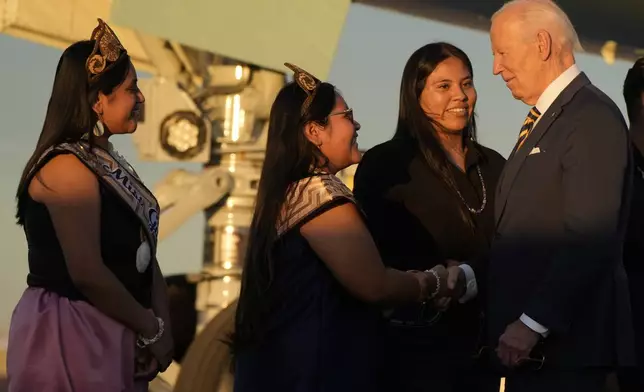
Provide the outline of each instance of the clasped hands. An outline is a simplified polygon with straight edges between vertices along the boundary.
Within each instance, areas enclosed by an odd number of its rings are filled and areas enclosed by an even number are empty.
[[[437,270],[440,280],[441,288],[437,296],[432,299],[431,303],[432,307],[440,311],[444,311],[448,309],[452,301],[456,301],[465,294],[466,286],[466,279],[464,271],[459,267],[460,263],[454,260],[446,260],[446,268],[441,268]]]
[[[135,379],[145,380],[149,382],[156,377],[159,372],[165,371],[173,360],[174,343],[168,322],[167,327],[159,340],[152,344],[143,348],[135,347],[135,354],[134,352],[136,366],[134,375]],[[150,313],[154,314],[153,310],[149,310]]]
[[[150,381],[155,378],[158,373],[166,370],[172,361],[173,351],[173,341],[171,335],[164,334],[159,341],[147,347],[143,348],[135,347],[135,360],[136,364],[135,375],[135,379]]]
[[[502,364],[508,367],[515,367],[524,360],[529,358],[531,352],[539,340],[539,334],[528,327],[520,320],[516,320],[507,327],[502,335],[500,336],[496,352]],[[459,267],[460,263],[454,260],[446,260],[446,267],[440,266],[435,269],[440,279],[441,288],[435,298],[433,298],[431,303],[434,308],[440,311],[444,311],[448,309],[452,301],[456,301],[464,295],[466,291],[466,277],[464,271]]]

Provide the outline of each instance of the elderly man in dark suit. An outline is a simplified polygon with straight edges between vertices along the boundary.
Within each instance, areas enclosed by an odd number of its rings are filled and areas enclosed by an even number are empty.
[[[506,392],[549,391],[599,391],[603,389],[608,371],[616,365],[631,364],[634,359],[628,285],[622,260],[622,248],[629,209],[632,178],[632,167],[627,127],[618,107],[581,72],[575,63],[574,50],[580,47],[575,30],[565,13],[550,0],[516,0],[508,3],[493,16],[490,34],[494,58],[493,73],[502,77],[513,96],[531,107],[519,134],[519,139],[507,162],[498,184],[495,208],[497,232],[490,255],[488,309],[488,330],[500,361],[510,369],[506,382]]]

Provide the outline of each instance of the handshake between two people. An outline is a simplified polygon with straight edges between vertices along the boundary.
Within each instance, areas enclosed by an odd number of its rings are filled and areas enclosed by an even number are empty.
[[[446,260],[445,265],[438,265],[429,270],[435,272],[434,276],[437,277],[435,289],[436,295],[431,299],[430,303],[433,308],[439,311],[446,311],[452,303],[459,300],[466,293],[466,277],[463,269],[459,267],[460,263],[454,260]]]

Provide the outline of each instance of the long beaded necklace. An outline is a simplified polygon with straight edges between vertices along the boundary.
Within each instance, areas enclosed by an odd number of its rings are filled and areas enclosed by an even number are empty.
[[[482,189],[483,199],[480,208],[477,209],[471,208],[462,195],[458,187],[455,187],[457,194],[463,203],[470,213],[477,215],[481,214],[484,210],[486,206],[487,202],[487,192],[485,183],[482,174],[481,169],[479,164],[476,165],[478,175],[481,183]],[[451,147],[448,148],[460,156],[464,158],[466,153],[465,151],[461,152]]]
[[[469,206],[462,195],[460,191],[456,188],[457,193],[462,202],[471,213],[476,215],[481,214],[484,210],[486,206],[487,202],[487,195],[486,186],[482,174],[481,170],[480,165],[476,164],[477,172],[481,183],[482,189],[483,198],[482,203],[479,209],[475,209]]]

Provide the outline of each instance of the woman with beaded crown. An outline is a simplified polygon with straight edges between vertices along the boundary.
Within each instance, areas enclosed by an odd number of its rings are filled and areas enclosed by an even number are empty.
[[[108,140],[112,135],[129,134],[136,130],[144,99],[137,85],[136,71],[125,49],[109,26],[99,19],[90,39],[72,44],[62,54],[56,71],[53,88],[43,127],[34,152],[25,167],[17,191],[17,220],[24,228],[29,248],[28,286],[12,314],[7,361],[9,390],[13,392],[56,391],[128,392],[147,391],[147,383],[172,361],[172,340],[169,328],[166,289],[156,258],[159,207],[154,197],[125,159],[116,152]]]
[[[267,390],[290,392],[302,391],[376,391],[380,357],[378,333],[380,307],[400,303],[422,302],[445,293],[446,271],[441,266],[428,271],[401,271],[385,268],[350,190],[334,175],[340,170],[358,162],[361,156],[356,141],[360,125],[354,120],[352,111],[333,85],[321,82],[309,73],[291,64],[285,64],[295,73],[293,82],[282,88],[273,104],[270,115],[266,155],[261,177],[245,263],[232,344],[235,360],[235,392]]]

